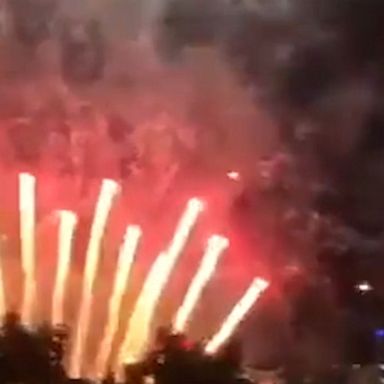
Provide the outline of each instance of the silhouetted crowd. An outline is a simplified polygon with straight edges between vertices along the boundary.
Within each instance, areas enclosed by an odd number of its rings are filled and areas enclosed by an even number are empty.
[[[63,360],[65,353],[65,348],[68,335],[67,329],[63,326],[52,327],[48,324],[42,324],[33,330],[29,330],[21,324],[19,315],[15,313],[8,313],[5,317],[1,330],[0,343],[0,383],[64,383],[66,379],[66,375],[63,365]]]
[[[197,384],[233,384],[250,383],[250,380],[243,376],[241,346],[237,341],[232,341],[215,356],[209,356],[204,353],[204,347],[203,343],[190,343],[184,335],[177,335],[165,332],[160,330],[158,339],[154,349],[148,354],[144,361],[134,366],[127,366],[125,370],[127,383],[138,384],[146,377],[153,377],[155,383],[166,384],[186,383]]]
[[[210,356],[204,353],[204,343],[190,343],[185,335],[173,334],[165,328],[160,328],[157,333],[154,347],[148,354],[145,359],[137,364],[126,366],[126,382],[132,384],[138,384],[143,382],[143,378],[148,377],[152,377],[156,383],[164,384],[188,383],[193,384],[225,384],[246,383],[250,382],[242,373],[242,356],[240,344],[234,339],[215,356]]]
[[[185,336],[173,334],[166,328],[159,328],[153,347],[143,360],[136,364],[125,367],[125,384],[140,384],[151,378],[154,383],[163,384],[183,383],[198,384],[223,384],[248,383],[247,379],[241,377],[241,355],[240,346],[236,341],[230,342],[216,357],[205,355],[202,343],[189,343]],[[2,324],[0,339],[0,382],[6,384],[16,383],[53,384],[72,382],[88,382],[84,379],[72,380],[68,378],[64,367],[64,363],[69,335],[68,329],[64,326],[52,326],[48,324],[42,324],[35,328],[29,328],[22,326],[18,313],[7,313]],[[115,375],[110,371],[104,379],[104,383],[115,383]]]

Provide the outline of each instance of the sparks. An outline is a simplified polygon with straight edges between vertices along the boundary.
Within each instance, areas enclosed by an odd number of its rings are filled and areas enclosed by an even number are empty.
[[[19,200],[20,222],[21,252],[22,262],[22,266],[24,277],[24,288],[22,308],[22,320],[24,324],[31,325],[33,321],[33,314],[35,302],[36,288],[35,243],[35,223],[36,207],[35,198],[36,180],[34,176],[26,173],[21,173],[19,176]]]
[[[133,312],[129,322],[127,332],[122,344],[118,357],[118,366],[124,363],[135,362],[141,358],[148,341],[152,319],[158,302],[171,273],[184,247],[201,211],[203,210],[203,204],[199,199],[193,198],[188,203],[185,211],[178,225],[171,243],[166,252],[161,253],[156,259],[151,268],[147,276],[143,287],[138,298]]]
[[[111,180],[103,180],[101,189],[95,211],[86,255],[86,259],[80,308],[79,313],[79,317],[74,342],[74,347],[72,351],[70,362],[70,376],[73,378],[80,378],[84,349],[89,327],[94,283],[98,267],[99,261],[101,241],[104,233],[107,221],[112,205],[114,199],[118,192],[119,188],[118,184]]]
[[[228,247],[229,243],[228,239],[214,234],[208,241],[207,247],[199,268],[189,287],[186,295],[176,315],[173,326],[173,330],[176,332],[181,332],[185,331],[186,326],[192,312],[198,301],[205,286],[209,281],[215,270],[220,257],[224,250]]]
[[[123,243],[120,249],[118,262],[116,267],[116,271],[113,291],[109,300],[108,315],[103,337],[97,355],[95,365],[96,372],[95,376],[99,379],[104,377],[107,372],[107,364],[111,351],[113,339],[117,330],[119,321],[119,317],[122,301],[138,245],[142,232],[139,226],[128,226],[127,230],[125,234]]]
[[[77,217],[73,212],[67,211],[59,211],[59,226],[58,249],[57,267],[55,284],[54,289],[52,305],[52,324],[64,324],[64,298],[71,260],[72,244],[74,233],[77,222]]]
[[[221,326],[218,332],[214,335],[205,348],[205,352],[208,354],[214,354],[231,336],[236,328],[260,296],[267,288],[270,284],[266,281],[256,277],[245,293],[232,310]]]

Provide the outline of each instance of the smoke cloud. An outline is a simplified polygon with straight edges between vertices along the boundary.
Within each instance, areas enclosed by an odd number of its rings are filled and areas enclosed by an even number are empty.
[[[297,263],[306,266],[308,275],[317,277],[319,241],[324,226],[335,228],[342,244],[372,258],[382,249],[384,176],[383,159],[382,68],[383,54],[382,45],[384,6],[380,0],[329,0],[241,1],[151,0],[69,1],[59,2],[59,17],[81,18],[96,17],[102,21],[107,60],[104,78],[91,84],[69,83],[61,77],[61,55],[58,36],[54,33],[39,46],[35,55],[30,55],[12,36],[3,38],[7,58],[1,61],[0,116],[4,128],[0,139],[3,173],[11,186],[20,167],[30,169],[44,182],[39,191],[41,217],[57,207],[80,210],[86,234],[99,179],[103,177],[119,178],[119,160],[127,147],[110,137],[108,122],[111,115],[117,115],[133,128],[133,143],[148,170],[148,174],[139,173],[124,186],[127,196],[121,206],[139,207],[120,211],[106,241],[109,255],[116,249],[127,219],[148,223],[149,211],[161,216],[174,201],[196,190],[211,199],[217,212],[207,225],[224,231],[232,231],[237,252],[234,259],[222,272],[220,279],[228,278],[228,297],[235,298],[249,272],[261,267],[266,271]],[[287,297],[281,296],[271,310],[266,310],[268,320],[256,319],[261,330],[275,323],[282,332],[270,346],[273,355],[291,331],[280,326],[278,319],[289,319],[289,310],[281,304]],[[57,169],[67,156],[77,165],[78,153],[87,147],[76,183],[69,177],[58,176]],[[145,252],[155,255],[177,214],[173,212],[158,222],[164,226]],[[7,246],[10,254],[17,255],[17,224],[14,219],[4,225],[4,232],[11,233]],[[215,291],[206,298],[212,302],[208,310],[214,328],[227,304],[213,299]],[[99,284],[99,297],[107,297],[113,269],[112,261],[102,265],[105,277]],[[177,303],[180,287],[186,286],[185,278],[171,283],[173,299],[164,306],[165,320]],[[3,190],[2,209],[11,216],[15,192]],[[138,268],[133,296],[151,260],[148,256]],[[241,174],[241,184],[229,184],[225,173],[235,170]],[[73,277],[73,297],[80,282],[82,261],[79,257],[78,268]],[[330,308],[336,307],[334,293],[327,292],[324,297]],[[68,130],[71,139],[62,141],[55,133]],[[326,321],[318,313],[321,335],[333,333],[321,327]],[[86,235],[80,234],[77,241],[79,255]],[[256,356],[266,349],[265,343],[259,348],[251,347]],[[18,159],[19,152],[28,153],[28,162]],[[15,274],[20,274],[17,263],[7,260],[14,265]],[[76,300],[72,301],[69,312],[75,312]],[[324,345],[316,351],[333,349]],[[41,264],[50,265],[51,261],[42,259]],[[127,310],[133,305],[129,296]]]

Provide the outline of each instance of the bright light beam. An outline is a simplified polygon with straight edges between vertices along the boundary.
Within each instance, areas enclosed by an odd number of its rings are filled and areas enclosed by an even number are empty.
[[[208,343],[205,348],[205,352],[208,354],[214,354],[231,336],[237,327],[261,295],[267,288],[270,284],[266,281],[256,277],[240,300],[237,303],[223,323],[221,327]]]
[[[132,266],[142,232],[139,226],[128,226],[127,230],[125,234],[123,243],[120,249],[118,263],[117,263],[113,290],[109,300],[108,316],[102,340],[98,352],[95,363],[95,375],[97,379],[102,379],[107,372],[107,364],[111,351],[113,339],[117,330],[119,322],[119,317],[122,301],[126,288]]]
[[[168,279],[170,268],[166,253],[161,253],[156,259],[152,265],[140,294],[138,298],[133,312],[130,318],[129,323],[128,330],[122,345],[118,357],[118,370],[123,363],[132,363],[136,362],[141,358],[147,344],[150,333],[151,321],[162,291]]]
[[[19,176],[19,200],[20,222],[20,230],[21,250],[22,266],[24,277],[24,287],[22,307],[22,322],[27,325],[32,325],[36,294],[36,266],[35,255],[36,251],[35,246],[35,225],[36,205],[35,201],[36,183],[35,177],[27,173],[21,173]]]
[[[173,325],[173,330],[176,332],[184,332],[191,314],[199,299],[205,286],[209,281],[215,270],[220,257],[225,249],[229,246],[229,240],[219,235],[215,235],[209,238],[206,250],[201,262],[199,268],[192,281],[185,296],[182,304],[178,310]]]
[[[71,354],[69,371],[71,378],[80,378],[82,366],[83,355],[89,327],[93,295],[93,288],[99,262],[101,242],[106,226],[107,221],[112,205],[114,199],[118,192],[119,188],[118,184],[114,181],[106,179],[102,183],[101,189],[95,210],[86,256],[86,261],[83,280],[82,292],[78,323],[74,340],[74,346]]]
[[[160,254],[152,265],[136,303],[135,307],[129,322],[127,331],[118,355],[118,369],[124,363],[135,362],[142,357],[149,338],[152,318],[157,304],[176,262],[184,247],[200,213],[203,209],[203,203],[198,199],[194,198],[189,200],[185,211],[178,225],[171,243],[167,251]]]
[[[74,233],[77,222],[77,216],[72,212],[63,210],[58,212],[59,216],[58,254],[56,277],[52,301],[52,324],[56,325],[59,324],[64,324],[64,300],[66,287],[71,261],[72,245]]]

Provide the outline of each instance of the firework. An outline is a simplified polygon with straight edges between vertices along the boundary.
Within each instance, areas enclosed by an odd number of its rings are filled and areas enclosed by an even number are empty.
[[[83,284],[79,316],[74,342],[74,346],[71,355],[69,372],[72,378],[80,378],[84,349],[90,321],[93,292],[93,288],[99,262],[100,251],[101,243],[109,214],[114,199],[119,189],[117,183],[111,180],[103,180],[101,190],[95,210],[86,256],[86,261],[83,279]]]
[[[219,259],[223,251],[228,247],[229,243],[228,239],[214,234],[208,241],[207,247],[199,268],[190,285],[182,303],[176,315],[173,325],[173,330],[176,332],[181,332],[185,331],[186,326],[192,312],[197,303],[206,284],[207,284],[214,272]]]
[[[24,324],[31,325],[33,321],[33,313],[34,309],[36,292],[35,259],[35,221],[36,207],[35,198],[36,180],[34,176],[26,173],[21,173],[19,176],[19,201],[20,223],[21,252],[23,275],[24,273],[24,288],[22,308],[22,320]]]
[[[141,234],[141,229],[137,226],[129,226],[127,229],[122,246],[121,245],[116,271],[113,291],[110,297],[109,302],[107,322],[105,327],[102,341],[101,341],[96,360],[95,366],[96,372],[95,376],[98,378],[103,378],[106,373],[108,360],[110,355],[113,339],[118,327],[120,310],[124,294],[138,244]]]
[[[57,269],[52,304],[52,324],[64,324],[64,301],[66,285],[71,261],[72,243],[75,229],[77,222],[77,217],[73,212],[67,211],[59,211],[59,220],[60,218],[59,227],[58,248]]]
[[[209,354],[214,354],[231,336],[236,328],[263,292],[268,287],[269,283],[264,280],[256,277],[245,293],[232,310],[226,319],[219,330],[212,338],[206,346],[205,352]]]
[[[154,315],[159,301],[171,274],[188,241],[191,233],[204,206],[199,199],[194,198],[189,200],[169,245],[154,261],[147,275],[129,320],[124,339],[118,351],[116,362],[119,369],[122,364],[134,363],[142,358],[148,343]],[[101,244],[114,199],[119,189],[118,184],[111,180],[103,180],[95,210],[86,255],[79,312],[69,364],[69,376],[76,379],[81,377],[92,308],[95,280],[97,276]],[[127,229],[120,249],[111,296],[109,297],[107,317],[102,339],[97,353],[93,372],[97,378],[102,378],[106,373],[108,363],[111,357],[112,347],[118,328],[122,303],[142,232],[139,226],[129,225]],[[32,325],[35,308],[36,290],[36,256],[35,245],[36,205],[35,198],[36,180],[31,174],[23,173],[19,175],[19,198],[21,253],[22,268],[24,276],[24,291],[22,307],[22,321],[28,325]],[[204,289],[214,274],[220,258],[229,245],[228,238],[213,234],[209,239],[202,259],[173,322],[173,332],[184,332],[199,301]],[[59,214],[60,219],[58,240],[57,267],[52,303],[52,324],[60,324],[64,323],[64,304],[67,282],[71,264],[73,238],[77,223],[77,216],[72,212],[61,210]],[[232,310],[205,348],[206,353],[213,354],[230,338],[237,327],[269,284],[264,280],[256,278]],[[0,259],[0,315],[5,312],[5,300]]]
[[[146,278],[144,285],[136,303],[134,310],[130,319],[126,335],[120,350],[118,357],[118,364],[134,362],[141,358],[147,344],[150,332],[151,324],[155,309],[164,288],[175,265],[177,260],[183,249],[202,209],[204,204],[199,200],[194,198],[188,201],[187,207],[178,225],[171,243],[167,251],[160,254],[153,264]]]

